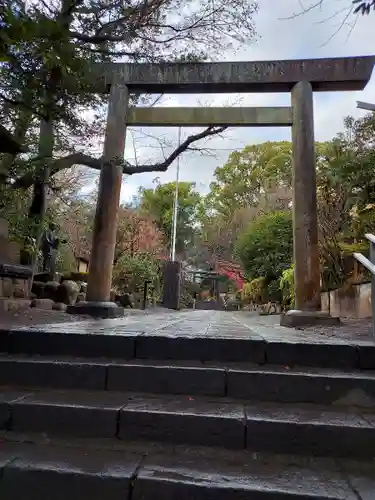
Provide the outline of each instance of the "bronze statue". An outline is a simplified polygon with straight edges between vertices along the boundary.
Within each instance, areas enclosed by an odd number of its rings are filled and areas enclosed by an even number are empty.
[[[65,241],[58,238],[57,226],[53,223],[50,223],[48,227],[45,231],[43,235],[42,244],[41,248],[43,257],[43,272],[49,272],[52,274],[54,274],[56,270],[56,261],[58,248],[60,244]]]

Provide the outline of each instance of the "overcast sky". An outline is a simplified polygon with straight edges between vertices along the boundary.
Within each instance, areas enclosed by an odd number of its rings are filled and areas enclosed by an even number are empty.
[[[301,4],[308,6],[314,0],[259,0],[260,10],[256,18],[256,24],[260,39],[234,53],[228,50],[221,59],[225,61],[251,61],[369,55],[375,54],[375,13],[364,18],[359,17],[353,30],[351,25],[346,24],[339,29],[345,12],[331,18],[333,14],[350,4],[350,0],[323,0],[324,9],[311,11],[305,15],[291,19],[285,18],[301,11]],[[290,128],[234,128],[227,131],[223,137],[211,139],[206,145],[212,150],[212,155],[203,156],[191,152],[183,154],[180,158],[180,179],[188,181],[195,181],[200,192],[207,192],[216,167],[224,164],[232,151],[239,150],[248,144],[270,141],[290,140]],[[344,117],[349,114],[359,117],[366,112],[356,109],[356,100],[375,102],[375,71],[373,77],[363,92],[346,92],[322,93],[314,95],[315,127],[315,137],[318,141],[330,139],[343,128],[342,122]],[[267,106],[290,105],[290,96],[286,94],[224,94],[188,95],[165,95],[158,105],[167,106],[194,106],[203,104],[221,106],[230,104],[248,106]],[[129,161],[134,162],[134,145],[138,163],[153,162],[164,158],[157,141],[153,140],[150,135],[164,138],[175,148],[178,143],[178,128],[139,128],[128,130],[125,156]],[[122,189],[122,201],[127,201],[138,191],[139,186],[152,187],[154,177],[159,177],[161,182],[168,182],[176,178],[176,161],[166,173],[142,174],[124,178]],[[182,139],[191,133],[195,133],[200,129],[182,128]],[[350,16],[348,22],[354,23],[356,17]]]

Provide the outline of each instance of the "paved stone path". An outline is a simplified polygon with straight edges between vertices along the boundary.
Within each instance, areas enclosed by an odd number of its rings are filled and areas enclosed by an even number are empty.
[[[255,313],[243,312],[203,311],[183,311],[177,312],[159,309],[151,311],[131,311],[123,318],[99,320],[73,321],[74,322],[38,325],[27,327],[16,327],[17,330],[23,330],[89,334],[105,334],[109,335],[122,334],[141,334],[173,337],[244,338],[263,340],[270,342],[292,342],[322,344],[320,343],[339,344],[374,345],[374,339],[369,335],[358,335],[355,327],[352,331],[346,325],[344,332],[340,335],[340,328],[327,327],[323,330],[316,331],[310,328],[303,330],[282,327],[279,323],[280,319],[279,315],[260,316]]]
[[[9,311],[0,310],[0,329],[3,329],[11,327],[28,326],[56,323],[63,323],[89,321],[93,319],[89,316],[67,314],[66,312],[36,308],[29,308]],[[125,317],[142,315],[159,314],[164,312],[167,313],[171,311],[169,311],[160,307],[151,307],[145,311],[137,309],[126,309],[125,313]]]
[[[352,319],[343,319],[341,325],[335,326],[308,327],[301,329],[286,328],[280,326],[280,315],[259,316],[240,312],[236,318],[246,324],[253,330],[258,332],[268,340],[272,338],[280,340],[284,339],[289,341],[293,339],[300,341],[313,342],[346,343],[365,344],[369,343],[374,344],[375,338],[372,333],[372,324],[371,319],[362,319],[358,320]]]

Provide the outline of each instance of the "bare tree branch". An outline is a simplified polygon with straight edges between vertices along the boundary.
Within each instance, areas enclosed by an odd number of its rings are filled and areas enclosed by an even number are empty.
[[[213,127],[211,126],[199,133],[188,136],[164,161],[153,164],[140,166],[132,165],[128,161],[116,162],[117,165],[122,168],[124,174],[130,175],[148,172],[165,172],[172,163],[180,154],[189,149],[190,145],[202,139],[222,133],[228,127]],[[105,163],[102,158],[97,158],[81,153],[74,153],[52,161],[50,166],[51,176],[63,170],[71,167],[75,165],[83,165],[98,170],[100,170]],[[29,172],[24,175],[13,182],[12,187],[15,189],[27,189],[37,180],[37,176],[35,172]],[[38,161],[42,158],[33,158],[32,162]]]
[[[361,11],[364,14],[366,10],[367,15],[370,12],[371,6],[369,7],[367,12],[367,7],[362,5],[356,7],[354,6],[362,1],[360,0],[346,0],[347,2],[346,6],[334,11],[334,12],[323,19],[313,24],[322,24],[339,17],[342,13],[343,16],[334,30],[327,40],[319,46],[323,47],[329,43],[341,30],[345,25],[349,25],[349,32],[347,38],[347,40],[350,36],[357,23]],[[291,16],[279,18],[283,20],[289,20],[297,18],[316,10],[323,11],[323,6],[327,5],[327,1],[321,0],[315,0],[307,6],[300,0],[299,3],[300,11],[291,15]],[[352,23],[348,21],[349,17],[354,14],[356,19]],[[375,10],[375,0],[373,0],[373,6]]]
[[[130,175],[138,173],[151,172],[164,172],[180,154],[187,150],[191,144],[204,138],[216,135],[221,133],[228,127],[209,127],[200,133],[189,136],[162,162],[136,167],[138,166],[132,166],[129,164],[123,168],[123,172]]]

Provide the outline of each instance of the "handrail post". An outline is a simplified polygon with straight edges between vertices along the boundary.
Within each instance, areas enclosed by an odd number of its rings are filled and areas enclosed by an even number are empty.
[[[372,320],[372,333],[374,337],[375,335],[375,277],[374,273],[371,273],[371,298]],[[369,240],[370,246],[370,259],[371,263],[375,265],[375,244],[373,240]]]
[[[369,259],[360,253],[354,252],[354,258],[362,264],[371,274],[371,300],[372,322],[372,334],[375,338],[375,235],[368,233],[364,236],[369,242],[370,248],[369,255]]]

